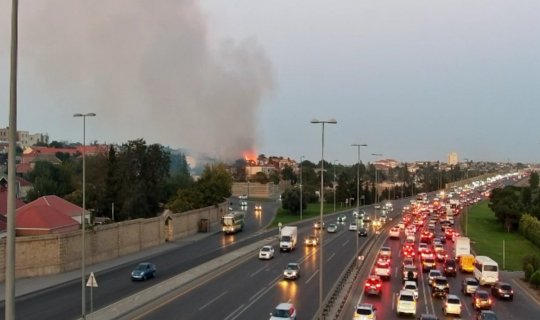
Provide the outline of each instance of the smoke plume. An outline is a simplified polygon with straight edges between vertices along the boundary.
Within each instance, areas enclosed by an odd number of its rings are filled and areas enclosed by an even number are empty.
[[[271,64],[255,39],[238,41],[214,39],[206,17],[195,0],[164,0],[154,1],[132,0],[49,0],[44,1],[23,1],[20,6],[20,68],[28,78],[21,80],[22,84],[31,82],[34,89],[38,88],[51,103],[47,114],[64,116],[69,112],[94,112],[98,114],[93,123],[93,131],[99,130],[99,139],[111,142],[124,142],[130,139],[141,138],[173,147],[182,147],[217,155],[223,159],[235,159],[241,157],[242,151],[256,147],[256,114],[262,99],[272,88],[273,80]],[[59,120],[51,126],[63,126]],[[52,136],[52,139],[63,140],[63,137]]]

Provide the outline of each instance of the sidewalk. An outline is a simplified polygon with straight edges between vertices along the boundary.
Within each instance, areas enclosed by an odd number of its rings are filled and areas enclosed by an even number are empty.
[[[87,278],[91,272],[96,273],[111,269],[115,267],[130,263],[135,264],[144,260],[148,257],[164,253],[197,241],[205,238],[209,236],[221,232],[219,231],[204,233],[197,233],[178,240],[173,242],[170,242],[150,248],[131,254],[119,257],[106,261],[92,265],[86,265]],[[81,280],[81,269],[76,269],[71,271],[59,274],[28,278],[18,279],[15,282],[15,296],[19,297],[30,293],[39,291],[78,279]],[[0,285],[0,302],[5,301],[5,284],[3,281]],[[220,230],[217,222],[211,225],[210,230]]]

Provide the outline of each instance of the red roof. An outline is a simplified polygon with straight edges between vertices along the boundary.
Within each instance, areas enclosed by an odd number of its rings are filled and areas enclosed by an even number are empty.
[[[80,224],[54,207],[43,205],[35,205],[33,206],[25,206],[17,210],[16,221],[16,226],[17,230],[31,229],[36,230],[51,231],[60,230],[77,226]]]
[[[32,170],[30,163],[21,163],[16,165],[16,173],[19,174],[25,174]]]
[[[7,215],[7,193],[8,195],[7,188],[0,187],[0,214],[5,215],[3,216]],[[17,198],[15,203],[16,209],[21,207],[25,205],[25,204],[21,199]]]
[[[42,206],[46,206],[55,208],[59,212],[69,217],[80,217],[82,212],[82,208],[78,206],[55,195],[48,195],[39,198],[25,205],[21,209],[29,207]]]

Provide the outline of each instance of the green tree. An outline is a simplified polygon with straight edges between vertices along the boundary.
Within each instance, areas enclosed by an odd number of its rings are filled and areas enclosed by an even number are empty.
[[[227,198],[231,196],[232,184],[232,177],[224,165],[220,164],[218,165],[206,166],[199,180],[197,181],[196,186],[203,196],[203,206],[216,205],[222,202]]]
[[[57,195],[62,197],[74,191],[75,187],[73,179],[73,167],[68,163],[60,165],[55,165],[49,162],[43,161],[37,161],[35,164],[34,169],[27,174],[26,178],[33,183],[33,189],[27,193],[27,201],[32,201],[44,195]]]
[[[536,270],[531,276],[529,280],[530,283],[537,289],[539,288],[540,284],[540,270]]]
[[[538,189],[539,185],[539,176],[537,172],[532,172],[529,178],[529,184],[532,190],[533,189]]]
[[[285,166],[282,171],[281,174],[283,180],[289,181],[293,184],[296,184],[298,178],[293,169],[291,166]]]
[[[525,280],[528,281],[529,281],[532,275],[535,271],[533,265],[529,263],[525,266],[524,271]]]
[[[294,187],[290,187],[285,190],[282,194],[282,208],[289,211],[292,214],[299,214],[300,210],[300,192],[299,188]],[[302,205],[304,209],[307,207],[306,197],[302,197]]]
[[[250,180],[254,182],[259,182],[257,183],[265,184],[269,182],[269,180],[267,176],[264,172],[257,172]]]

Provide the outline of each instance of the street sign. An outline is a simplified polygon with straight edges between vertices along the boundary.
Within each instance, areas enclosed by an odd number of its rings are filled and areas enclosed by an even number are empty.
[[[93,272],[91,272],[86,285],[88,287],[98,287],[98,285],[95,277]]]

